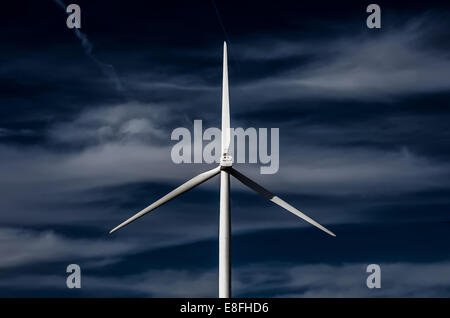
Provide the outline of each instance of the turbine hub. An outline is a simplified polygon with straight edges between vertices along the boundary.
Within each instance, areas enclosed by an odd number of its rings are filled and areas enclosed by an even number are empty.
[[[232,156],[228,154],[223,154],[220,160],[220,166],[223,167],[231,167],[232,165]]]

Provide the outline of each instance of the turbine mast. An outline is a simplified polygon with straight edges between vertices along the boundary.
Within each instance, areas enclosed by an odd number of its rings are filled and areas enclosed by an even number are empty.
[[[227,298],[231,297],[231,282],[230,245],[231,228],[229,199],[230,179],[229,169],[232,167],[232,158],[229,154],[230,138],[230,122],[229,99],[228,74],[227,57],[227,45],[224,41],[223,64],[223,75],[222,98],[222,153],[220,161],[220,172],[221,176],[220,193],[219,237],[219,298]]]
[[[229,185],[230,179],[229,174],[225,169],[220,172],[221,179],[220,184],[220,205],[219,228],[219,298],[231,298],[231,264],[230,260],[231,248],[230,244],[231,228],[231,224],[229,200],[229,191],[230,187]]]

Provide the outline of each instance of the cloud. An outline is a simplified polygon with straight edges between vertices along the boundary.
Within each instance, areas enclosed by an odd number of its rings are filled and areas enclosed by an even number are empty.
[[[15,129],[1,128],[0,126],[0,138],[7,137],[27,136],[33,136],[34,134],[34,132],[32,130],[28,129]]]
[[[123,295],[166,296],[216,296],[217,269],[175,269],[128,272],[115,275],[102,269],[126,271],[131,262],[120,262],[122,257],[146,257],[195,244],[208,244],[217,238],[218,180],[212,180],[134,224],[132,228],[108,237],[108,230],[189,178],[211,167],[204,165],[174,165],[170,159],[170,132],[177,127],[192,127],[193,119],[203,119],[206,126],[220,126],[221,48],[207,37],[201,39],[200,50],[192,50],[190,41],[138,41],[139,30],[150,31],[131,23],[129,29],[138,32],[133,39],[110,40],[100,27],[96,35],[108,49],[103,52],[120,70],[120,83],[111,67],[90,56],[102,71],[71,46],[65,33],[53,32],[44,48],[28,54],[28,46],[37,44],[34,33],[10,34],[13,39],[27,39],[25,48],[19,43],[2,53],[9,62],[0,67],[6,92],[2,95],[3,109],[0,126],[0,238],[1,268],[13,274],[0,280],[1,290],[43,288],[65,290],[65,273],[39,276],[37,272],[51,272],[46,263],[82,261],[87,270],[83,287],[91,297],[110,292]],[[313,21],[314,32],[307,35],[295,27],[262,35],[236,35],[231,54],[241,60],[239,71],[230,59],[230,71],[232,122],[234,126],[279,125],[281,138],[279,174],[261,177],[256,164],[236,167],[329,228],[343,228],[352,222],[352,240],[360,242],[367,222],[432,222],[446,216],[449,168],[445,155],[446,126],[445,98],[435,96],[448,93],[449,57],[446,46],[448,24],[430,14],[393,24],[385,23],[382,30],[358,33],[365,25],[354,28],[341,21],[338,28]],[[336,265],[257,264],[237,268],[233,273],[236,295],[311,296],[431,296],[448,294],[448,262],[423,264],[397,263],[382,264],[382,291],[368,291],[364,285],[366,263]],[[238,239],[274,229],[309,226],[233,181],[233,229]],[[128,103],[112,92],[105,78],[114,81],[119,92],[125,87]],[[89,56],[92,48],[85,35],[75,32]],[[163,255],[158,264],[166,262],[173,256]],[[433,257],[443,248],[434,246]],[[391,253],[373,247],[378,254]],[[413,259],[432,257],[426,253]],[[344,231],[337,231],[339,237],[347,236]],[[26,266],[34,269],[26,274]]]
[[[432,160],[412,152],[407,147],[394,151],[375,149],[369,147],[337,148],[332,149],[312,147],[305,147],[297,152],[297,156],[289,155],[277,178],[281,181],[276,185],[281,187],[283,182],[287,188],[296,184],[302,193],[327,193],[333,195],[355,194],[374,195],[412,192],[427,189],[444,188],[448,186],[446,179],[450,171],[450,167],[447,164]]]
[[[163,141],[167,143],[167,136],[171,134],[166,129],[180,118],[177,114],[171,114],[170,110],[162,105],[154,104],[145,104],[137,102],[130,102],[123,104],[119,104],[112,106],[100,106],[86,109],[77,115],[69,121],[59,122],[52,127],[49,132],[49,137],[51,141],[65,144],[77,144],[82,146],[86,146],[116,142],[120,142],[130,140],[152,145],[161,143]]]
[[[446,294],[450,285],[450,268],[448,262],[419,264],[411,263],[393,263],[381,264],[381,289],[369,289],[366,285],[366,279],[369,274],[365,272],[368,264],[360,263],[353,263],[338,265],[312,264],[297,266],[251,266],[237,272],[238,291],[249,296],[253,293],[265,293],[271,290],[277,290],[277,297],[433,297],[442,296]]]
[[[98,258],[105,259],[122,256],[132,251],[136,251],[136,246],[129,242],[105,240],[73,239],[67,238],[55,233],[52,230],[40,231],[12,228],[0,228],[0,253],[2,257],[0,260],[0,268],[7,268],[35,264],[42,262],[65,261],[80,261]]]
[[[2,177],[0,181],[0,208],[4,211],[16,211],[1,215],[2,223],[14,226],[21,224],[80,224],[108,228],[156,199],[153,188],[145,194],[153,195],[144,201],[141,196],[125,208],[121,205],[138,185],[166,186],[167,191],[212,166],[209,165],[175,165],[170,158],[171,147],[174,143],[170,139],[170,127],[176,128],[182,119],[170,119],[170,111],[163,106],[133,102],[85,109],[70,120],[57,122],[47,131],[49,143],[58,147],[34,146],[30,147],[1,146],[0,170]],[[280,170],[276,175],[260,176],[257,165],[236,166],[243,172],[281,197],[292,195],[347,196],[364,195],[367,199],[435,189],[445,189],[448,185],[449,166],[445,162],[439,161],[405,147],[394,149],[386,149],[367,146],[331,145],[323,142],[332,139],[350,140],[352,135],[364,136],[365,127],[331,127],[307,124],[292,128],[289,139],[294,136],[304,136],[295,142],[295,147],[280,147]],[[196,223],[194,218],[185,221],[195,228],[198,235],[180,235],[175,225],[165,227],[166,237],[159,232],[161,245],[178,242],[196,240],[214,235],[207,227]],[[257,221],[249,219],[235,228],[246,230],[291,226],[291,219],[268,220],[260,216]],[[346,213],[333,213],[323,207],[315,208],[313,216],[331,223],[355,221],[355,216],[349,207],[345,207]],[[209,181],[194,191],[217,191],[217,181]],[[246,193],[250,191],[234,181],[233,188]],[[174,208],[174,216],[183,215],[183,211]],[[72,150],[72,145],[81,145]]]
[[[64,184],[71,189],[83,189],[143,181],[182,182],[201,171],[202,167],[195,165],[177,165],[171,162],[170,152],[174,142],[170,140],[171,129],[177,128],[180,122],[193,125],[176,114],[172,118],[170,110],[161,105],[144,104],[135,102],[94,108],[83,111],[70,121],[59,122],[49,129],[48,140],[61,146],[82,145],[81,149],[64,153],[40,147],[19,149],[4,146],[2,160],[9,163],[4,168],[2,182],[12,184],[35,185],[34,181]],[[357,194],[378,194],[385,191],[398,193],[447,186],[446,177],[450,170],[448,165],[411,150],[408,146],[386,149],[363,145],[348,146],[352,140],[371,141],[377,138],[380,144],[389,137],[384,131],[368,131],[365,126],[356,124],[340,127],[304,123],[299,127],[290,127],[294,136],[301,136],[295,147],[280,147],[281,166],[278,174],[264,178],[264,182],[283,192],[291,192],[294,188],[302,193]],[[421,124],[408,114],[405,123],[416,128]],[[402,119],[389,119],[401,134]],[[328,140],[345,140],[348,144],[322,144]],[[291,137],[281,132],[282,140],[292,143]],[[249,164],[248,171],[254,171],[257,166]],[[27,172],[19,175],[15,171]]]
[[[234,269],[232,286],[235,297],[329,297],[333,298],[340,297],[447,297],[450,284],[450,264],[446,262],[434,263],[391,263],[381,264],[381,289],[369,289],[366,285],[366,278],[370,274],[366,272],[367,263],[351,263],[339,265],[309,264],[298,266],[287,264],[253,264]],[[89,271],[83,271],[81,292],[85,295],[124,297],[123,295],[135,295],[147,297],[217,297],[217,270],[206,269],[202,270],[169,270],[153,270],[137,275],[131,274],[118,277],[89,275]],[[25,275],[21,277],[9,278],[0,281],[0,285],[4,288],[22,288],[33,294],[35,286],[45,286],[55,290],[65,289],[65,277],[56,275]]]
[[[273,100],[282,98],[327,100],[328,99],[345,99],[365,101],[390,101],[413,94],[444,92],[450,90],[450,85],[446,77],[450,69],[450,57],[446,51],[439,50],[429,44],[429,39],[439,32],[439,27],[446,27],[446,23],[428,14],[407,21],[395,28],[384,29],[378,34],[369,33],[355,34],[341,34],[337,37],[316,41],[314,46],[298,40],[298,44],[292,41],[275,40],[268,52],[262,48],[271,43],[266,39],[260,43],[252,43],[256,48],[244,48],[243,56],[255,61],[278,60],[293,59],[289,69],[242,85],[241,92],[244,100],[251,100],[250,96],[258,96],[259,100]],[[295,65],[295,57],[315,57],[306,62],[301,60]]]

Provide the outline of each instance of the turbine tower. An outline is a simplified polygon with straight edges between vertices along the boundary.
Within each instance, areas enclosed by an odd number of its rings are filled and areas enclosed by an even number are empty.
[[[223,63],[222,106],[222,115],[221,146],[222,152],[219,166],[211,170],[201,173],[183,184],[136,214],[125,221],[110,231],[110,234],[123,227],[171,200],[219,174],[220,172],[220,206],[219,229],[219,298],[227,298],[231,297],[231,279],[230,256],[230,241],[231,231],[229,198],[230,180],[230,174],[248,187],[278,205],[332,236],[336,235],[318,223],[266,189],[250,179],[232,167],[232,158],[229,151],[231,137],[230,128],[229,93],[228,79],[227,48],[226,42],[224,42]]]

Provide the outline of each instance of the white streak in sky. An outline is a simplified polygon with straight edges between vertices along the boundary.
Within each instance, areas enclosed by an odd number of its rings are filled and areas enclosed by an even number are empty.
[[[93,44],[89,40],[86,34],[82,33],[78,28],[74,28],[74,33],[80,41],[86,55],[101,69],[102,73],[110,79],[114,83],[115,87],[118,92],[123,92],[123,87],[120,80],[117,75],[116,71],[112,65],[104,63],[94,56],[92,52],[93,48]],[[54,0],[54,2],[62,8],[66,13],[66,6],[62,0]]]

